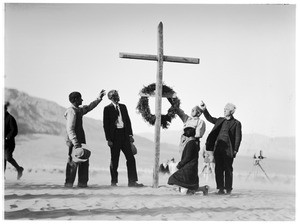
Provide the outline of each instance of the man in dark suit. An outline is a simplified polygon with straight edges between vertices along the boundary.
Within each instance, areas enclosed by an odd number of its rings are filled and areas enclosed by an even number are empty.
[[[18,165],[18,164],[13,157],[13,153],[15,148],[15,137],[17,136],[18,132],[18,128],[17,123],[14,117],[7,111],[10,102],[6,102],[4,106],[5,112],[5,117],[4,121],[5,123],[4,130],[5,134],[4,139],[5,143],[4,164],[4,172],[6,169],[6,165],[7,161],[13,165],[16,169],[18,174],[17,175],[17,179],[19,179],[22,177],[24,168]]]
[[[218,194],[225,194],[224,188],[227,194],[231,194],[232,189],[233,177],[233,169],[232,165],[238,151],[242,138],[241,123],[233,117],[233,115],[236,109],[236,106],[230,103],[226,104],[224,110],[224,117],[215,118],[210,115],[204,103],[202,102],[201,108],[206,119],[210,122],[214,124],[214,126],[212,130],[208,136],[206,142],[206,151],[214,151],[215,167],[215,177],[216,181],[217,189],[219,189]]]
[[[130,120],[126,106],[123,104],[119,104],[120,98],[118,93],[115,89],[108,92],[108,97],[111,101],[111,104],[107,105],[104,109],[103,118],[103,122],[104,130],[108,146],[110,147],[111,155],[110,171],[111,177],[111,186],[117,186],[118,180],[118,169],[120,153],[121,149],[124,154],[126,159],[128,179],[128,187],[141,187],[144,185],[137,183],[138,178],[137,175],[136,164],[134,156],[132,152],[130,142],[134,142],[132,129]]]

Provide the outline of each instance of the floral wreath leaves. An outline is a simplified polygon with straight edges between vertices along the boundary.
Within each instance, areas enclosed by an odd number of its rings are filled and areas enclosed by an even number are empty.
[[[146,96],[141,96],[139,100],[138,104],[136,108],[146,122],[147,121],[149,124],[154,125],[155,123],[156,117],[155,115],[151,113],[149,105],[149,98]],[[171,122],[171,120],[175,118],[176,112],[180,106],[180,101],[176,96],[175,98],[167,99],[170,101],[171,99],[171,105],[172,105],[168,110],[167,114],[165,115],[161,115],[161,125],[163,129],[167,129]],[[153,95],[157,84],[153,83],[145,87],[140,91],[141,94],[146,95]],[[162,89],[162,94],[172,95],[176,92],[171,88],[163,84]]]

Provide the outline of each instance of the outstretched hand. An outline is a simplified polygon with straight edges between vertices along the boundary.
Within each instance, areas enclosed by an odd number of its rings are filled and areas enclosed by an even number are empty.
[[[203,112],[206,108],[206,107],[205,103],[201,100],[200,104],[200,108]]]
[[[99,99],[102,99],[103,97],[104,95],[105,97],[106,93],[104,89],[102,89],[99,95]]]

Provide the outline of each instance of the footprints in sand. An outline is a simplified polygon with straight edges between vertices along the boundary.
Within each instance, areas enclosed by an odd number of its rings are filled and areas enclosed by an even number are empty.
[[[174,220],[185,221],[224,221],[228,220],[232,221],[237,220],[257,221],[261,220],[276,221],[287,221],[295,219],[295,194],[261,190],[245,190],[237,189],[230,195],[216,195],[211,191],[208,196],[195,195],[191,196],[182,195],[175,191],[173,187],[161,186],[158,188],[147,187],[139,188],[129,188],[125,186],[120,186],[113,189],[109,186],[91,185],[91,187],[86,189],[66,189],[58,185],[53,184],[24,183],[19,181],[17,185],[13,182],[7,182],[5,186],[5,219],[10,220],[43,220],[47,219],[56,220],[145,220],[159,220],[170,221]]]

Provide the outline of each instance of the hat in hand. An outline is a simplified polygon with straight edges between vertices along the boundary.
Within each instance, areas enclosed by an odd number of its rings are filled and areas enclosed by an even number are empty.
[[[73,150],[72,157],[73,161],[77,163],[84,162],[88,160],[91,154],[91,153],[88,149],[82,148],[76,148],[74,149]]]

